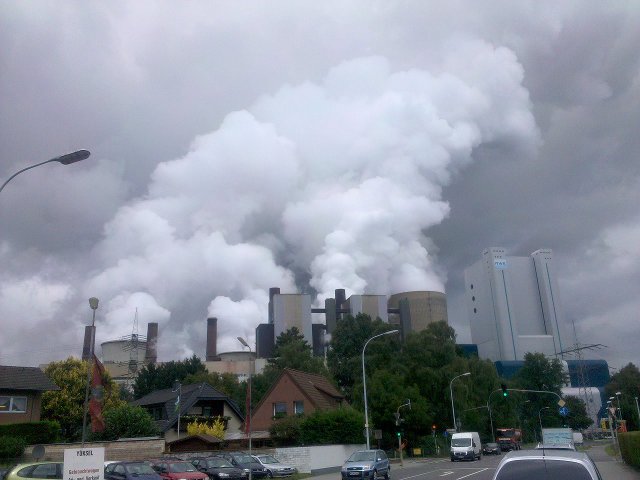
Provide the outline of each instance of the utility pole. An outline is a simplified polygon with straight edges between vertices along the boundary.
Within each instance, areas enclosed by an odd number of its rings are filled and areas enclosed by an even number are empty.
[[[410,399],[407,399],[406,403],[399,406],[395,414],[396,421],[396,425],[398,428],[397,437],[398,435],[398,442],[401,468],[405,465],[403,463],[402,442],[402,433],[401,435],[400,425],[402,421],[400,417],[400,408],[407,406],[411,409]]]

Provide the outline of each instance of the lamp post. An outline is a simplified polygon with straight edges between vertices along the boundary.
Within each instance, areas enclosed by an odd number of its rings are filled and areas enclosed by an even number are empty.
[[[87,376],[87,382],[85,390],[82,437],[82,447],[84,447],[86,436],[86,427],[88,408],[88,403],[93,363],[95,335],[95,315],[98,307],[99,299],[95,297],[91,297],[89,300],[89,305],[92,311],[92,315],[91,336],[89,348],[89,359],[90,363]]]
[[[253,366],[253,362],[252,351],[250,346],[246,340],[242,337],[238,336],[237,339],[243,346],[248,348],[250,353],[250,359],[248,381],[247,388],[248,388],[247,392],[248,400],[246,416],[247,419],[246,422],[247,427],[246,428],[248,435],[248,442],[249,456],[253,455],[252,454],[252,436],[251,413],[252,377]],[[249,467],[249,480],[252,480],[252,469],[250,464]]]
[[[366,389],[366,379],[365,364],[364,357],[366,348],[370,341],[381,336],[399,332],[400,331],[396,329],[394,330],[387,331],[369,338],[365,343],[362,352],[362,363],[363,385],[364,404],[365,410],[365,429],[367,451],[370,448],[369,422],[368,415],[367,392]]]
[[[640,429],[640,407],[638,403],[638,396],[634,396],[638,415],[639,420],[638,427],[639,431]]]
[[[619,397],[622,395],[622,392],[618,391],[614,393],[616,394],[615,395],[617,400],[618,407],[620,411],[620,418],[622,421],[623,417],[623,413]]]
[[[551,408],[548,406],[545,407],[541,407],[543,408],[539,409],[539,421],[541,432],[541,442],[543,442],[544,444],[543,431],[542,433],[543,428],[542,424],[541,415],[542,410],[549,409]]]
[[[180,381],[176,380],[175,379],[172,391],[173,393],[177,393],[177,397],[175,405],[176,410],[178,415],[177,420],[177,438],[180,439],[180,430],[181,408],[181,388],[182,386]]]
[[[453,427],[457,432],[457,427],[455,414],[454,401],[452,388],[452,384],[455,379],[465,376],[468,376],[472,374],[470,372],[466,372],[455,377],[450,381],[450,392],[452,408],[453,423]]]
[[[84,160],[90,156],[90,152],[87,150],[77,150],[77,151],[69,153],[29,166],[18,171],[12,175],[4,182],[0,188],[0,192],[4,189],[7,184],[15,177],[21,173],[28,170],[45,164],[54,162],[58,162],[64,165],[69,165],[69,164]]]

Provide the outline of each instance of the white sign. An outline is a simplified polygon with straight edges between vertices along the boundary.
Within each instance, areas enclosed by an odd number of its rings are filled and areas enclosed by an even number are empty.
[[[104,447],[96,448],[64,449],[63,480],[104,480]]]
[[[507,260],[505,259],[494,259],[494,265],[497,270],[503,270],[507,268]]]

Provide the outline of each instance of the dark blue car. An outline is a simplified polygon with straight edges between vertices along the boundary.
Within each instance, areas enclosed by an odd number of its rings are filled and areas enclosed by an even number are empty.
[[[104,474],[105,480],[162,480],[162,478],[149,464],[142,462],[117,462],[111,463],[105,467],[105,472]]]

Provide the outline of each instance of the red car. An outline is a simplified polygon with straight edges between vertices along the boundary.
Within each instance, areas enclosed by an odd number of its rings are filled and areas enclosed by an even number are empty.
[[[178,460],[167,460],[169,461],[153,462],[153,469],[165,480],[208,480],[208,475],[200,471],[190,462]]]

